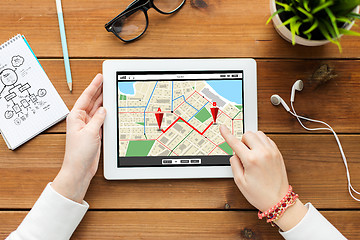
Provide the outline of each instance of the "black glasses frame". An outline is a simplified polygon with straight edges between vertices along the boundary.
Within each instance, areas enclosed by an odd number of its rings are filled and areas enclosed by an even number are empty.
[[[181,9],[185,3],[186,1],[187,0],[183,0],[183,1],[177,8],[170,12],[165,12],[158,9],[154,3],[153,4],[154,0],[135,0],[122,12],[117,16],[107,23],[106,22],[105,27],[108,32],[112,32],[116,37],[125,42],[131,42],[141,37],[146,31],[148,27],[149,23],[149,21],[147,11],[151,8],[153,8],[158,12],[162,14],[168,15],[173,13]],[[128,40],[121,38],[118,34],[114,29],[113,25],[122,18],[124,17],[128,17],[138,11],[143,11],[144,14],[146,19],[146,25],[144,30],[141,34],[136,37],[132,39]]]

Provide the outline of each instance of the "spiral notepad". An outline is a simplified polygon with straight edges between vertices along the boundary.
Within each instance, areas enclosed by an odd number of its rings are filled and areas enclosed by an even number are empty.
[[[23,35],[17,35],[0,46],[0,131],[8,147],[13,150],[66,117],[69,111],[65,104],[52,84]]]

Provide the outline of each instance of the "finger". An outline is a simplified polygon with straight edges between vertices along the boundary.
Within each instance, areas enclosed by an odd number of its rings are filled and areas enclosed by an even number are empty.
[[[271,145],[271,144],[268,137],[261,131],[257,131],[256,133],[257,135],[264,144],[268,146]]]
[[[91,100],[91,101],[88,106],[86,110],[88,113],[92,111],[90,110],[92,110],[95,103],[98,98],[102,93],[102,83],[101,85],[98,89],[96,93]]]
[[[90,131],[96,133],[94,134],[98,134],[100,129],[102,126],[104,122],[106,116],[106,112],[105,108],[101,107],[96,111],[96,112],[92,118],[91,118],[89,122],[86,126],[86,128]]]
[[[84,125],[82,124],[85,117],[85,115],[82,111],[78,111],[72,110],[68,115],[66,118],[66,128],[67,132],[71,132],[78,131],[83,128]]]
[[[102,139],[103,132],[103,128],[101,128],[100,127],[99,132],[100,139]]]
[[[244,169],[243,165],[241,161],[237,155],[233,155],[230,159],[230,162],[232,170],[234,177],[235,182],[238,184],[243,185],[244,181]]]
[[[94,104],[93,105],[92,109],[88,110],[90,111],[89,114],[90,117],[94,117],[93,116],[99,107],[101,107],[103,103],[103,94],[101,94],[96,100]]]
[[[241,160],[248,152],[250,150],[237,138],[233,135],[232,135],[230,131],[225,125],[221,125],[220,128],[220,132],[222,136],[228,144],[236,154],[238,156],[239,156]]]
[[[270,143],[274,148],[278,149],[277,145],[275,143],[272,139],[268,137],[268,139]]]
[[[243,135],[241,140],[247,147],[251,149],[251,150],[260,145],[264,145],[263,143],[258,136],[254,133],[250,131],[248,131]]]
[[[97,75],[90,84],[84,91],[76,102],[74,106],[74,108],[84,110],[86,110],[89,105],[89,104],[101,85],[103,78],[102,74],[97,74]]]

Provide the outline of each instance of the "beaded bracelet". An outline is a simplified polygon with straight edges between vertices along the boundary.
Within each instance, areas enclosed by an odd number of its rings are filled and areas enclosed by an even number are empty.
[[[273,222],[280,218],[282,216],[286,209],[295,204],[298,197],[298,194],[296,194],[292,191],[292,187],[293,186],[289,185],[289,189],[287,193],[280,202],[279,202],[274,206],[266,211],[262,213],[259,210],[258,215],[259,219],[265,218],[266,216],[268,224],[270,221],[273,227]]]

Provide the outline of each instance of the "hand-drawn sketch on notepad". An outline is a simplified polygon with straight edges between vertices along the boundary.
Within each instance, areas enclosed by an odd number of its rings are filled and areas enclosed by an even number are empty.
[[[56,90],[24,37],[20,35],[16,36],[0,46],[0,130],[9,148],[14,149],[66,117],[69,111],[65,104]]]
[[[17,55],[12,57],[11,64],[12,68],[7,68],[1,71],[0,72],[0,82],[4,85],[0,91],[0,99],[4,98],[7,101],[6,108],[1,110],[4,115],[5,119],[14,120],[15,125],[20,125],[22,121],[26,121],[31,115],[35,114],[40,111],[45,111],[49,109],[51,105],[41,98],[45,97],[47,92],[46,89],[38,88],[40,89],[34,89],[31,87],[31,83],[25,81],[21,76],[27,75],[27,71],[31,71],[31,68],[20,69],[19,67],[23,65],[25,60],[21,55]],[[18,73],[18,72],[20,73],[20,78]]]

